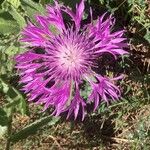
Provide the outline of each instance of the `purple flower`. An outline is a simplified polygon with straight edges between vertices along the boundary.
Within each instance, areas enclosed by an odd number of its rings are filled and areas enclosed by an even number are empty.
[[[93,102],[95,103],[94,111],[102,100],[108,102],[111,100],[118,100],[120,96],[120,91],[117,86],[114,85],[114,80],[118,80],[120,78],[111,78],[100,75],[93,71],[93,68],[97,65],[95,60],[100,57],[103,57],[103,53],[108,53],[116,58],[120,55],[128,54],[123,50],[127,45],[123,36],[124,32],[123,30],[115,32],[110,31],[115,23],[115,19],[111,16],[107,18],[105,14],[100,17],[96,20],[91,19],[91,23],[88,24],[81,28],[81,23],[84,12],[84,0],[81,0],[80,4],[76,6],[76,12],[74,13],[71,9],[59,4],[56,0],[54,6],[47,6],[47,16],[36,16],[36,24],[30,23],[23,29],[22,34],[23,36],[21,41],[25,43],[28,50],[24,53],[15,57],[17,63],[16,66],[20,73],[21,81],[24,85],[23,89],[29,98],[29,101],[34,101],[38,104],[44,104],[44,110],[50,107],[55,108],[52,114],[57,116],[64,112],[67,112],[67,118],[69,118],[71,114],[74,114],[74,118],[76,119],[80,111],[83,119],[85,115],[86,103]],[[87,100],[83,99],[80,92],[80,86],[85,79],[91,86],[91,93]],[[62,14],[66,13],[71,18],[71,23],[65,23]]]

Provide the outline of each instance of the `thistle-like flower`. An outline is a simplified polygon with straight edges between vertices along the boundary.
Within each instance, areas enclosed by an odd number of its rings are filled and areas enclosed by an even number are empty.
[[[120,77],[113,78],[105,77],[94,72],[93,68],[96,67],[96,59],[103,56],[104,53],[108,53],[116,58],[119,55],[127,54],[127,52],[123,50],[126,45],[126,38],[123,37],[124,31],[111,32],[111,30],[116,20],[111,16],[106,18],[106,14],[103,15],[96,20],[91,19],[91,23],[84,25],[86,26],[81,27],[81,23],[84,11],[84,0],[81,0],[80,4],[76,6],[76,11],[75,13],[69,8],[59,4],[56,0],[54,6],[47,6],[47,16],[36,15],[36,24],[30,23],[24,28],[22,32],[23,36],[21,41],[25,43],[28,50],[20,55],[16,56],[16,67],[20,73],[20,82],[24,84],[23,90],[29,98],[29,101],[34,101],[38,104],[44,104],[44,110],[50,107],[54,108],[52,114],[57,116],[64,112],[67,112],[67,119],[72,113],[76,119],[80,111],[83,121],[85,114],[86,104],[90,102],[94,102],[94,111],[102,100],[108,102],[111,100],[118,100],[120,96],[120,91],[117,86],[114,85],[114,80],[118,80]],[[81,95],[80,86],[84,80],[91,85],[91,93],[86,101]],[[64,21],[63,15],[65,12],[71,19],[70,23]],[[92,19],[92,10],[90,14]]]

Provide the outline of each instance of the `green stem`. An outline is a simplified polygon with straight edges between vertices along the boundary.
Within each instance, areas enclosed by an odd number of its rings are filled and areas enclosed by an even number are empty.
[[[12,120],[13,112],[13,108],[12,108],[9,116],[8,127],[7,133],[8,137],[7,139],[6,146],[5,150],[10,150],[11,142],[9,137],[11,136],[12,130]]]

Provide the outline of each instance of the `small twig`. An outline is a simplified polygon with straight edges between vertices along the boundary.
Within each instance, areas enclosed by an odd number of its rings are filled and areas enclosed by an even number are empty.
[[[118,9],[127,1],[125,0],[116,8]]]
[[[125,139],[121,138],[111,137],[103,136],[103,138],[116,141],[118,143],[122,142],[131,143],[136,142],[133,140]]]
[[[125,133],[131,129],[134,125],[135,124],[132,125],[126,129],[124,130],[123,131],[123,132],[118,135],[120,137]]]
[[[51,135],[47,136],[52,139],[54,142],[52,146],[52,148],[55,142],[56,144],[59,148],[59,150],[63,150],[61,146],[57,140],[56,138]]]

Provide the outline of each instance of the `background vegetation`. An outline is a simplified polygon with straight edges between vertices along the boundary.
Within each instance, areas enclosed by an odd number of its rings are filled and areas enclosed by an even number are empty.
[[[87,18],[89,7],[92,7],[94,11],[94,18],[106,11],[112,13],[116,18],[116,28],[123,28],[127,30],[126,35],[128,39],[130,56],[121,58],[115,63],[113,65],[112,71],[108,70],[108,74],[118,71],[126,74],[125,80],[121,81],[120,85],[122,88],[123,98],[107,107],[104,102],[101,104],[97,112],[89,113],[83,122],[78,121],[74,122],[70,120],[67,121],[64,119],[50,117],[48,112],[41,112],[41,106],[36,106],[33,104],[29,104],[24,94],[19,91],[18,78],[16,71],[14,68],[14,56],[24,51],[21,47],[21,43],[19,42],[20,34],[20,30],[26,25],[29,20],[34,21],[34,14],[43,14],[45,9],[45,4],[52,4],[54,0],[1,0],[0,3],[0,149],[28,150],[31,149],[41,150],[60,149],[94,149],[111,150],[115,149],[120,150],[150,150],[150,76],[149,72],[150,60],[150,0],[86,0],[86,11],[84,23],[88,22]],[[59,1],[73,8],[79,0],[61,0]],[[88,90],[88,85],[84,88]],[[86,97],[86,92],[82,94]]]

